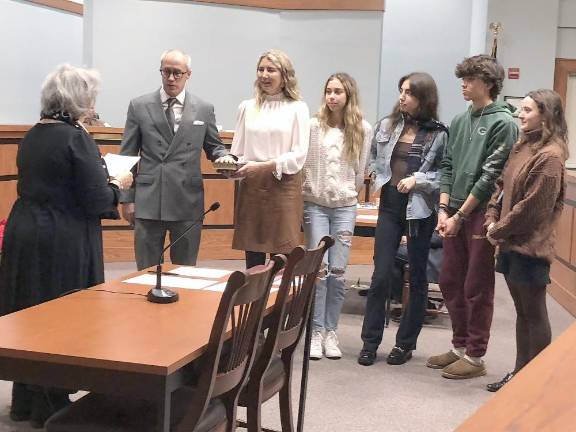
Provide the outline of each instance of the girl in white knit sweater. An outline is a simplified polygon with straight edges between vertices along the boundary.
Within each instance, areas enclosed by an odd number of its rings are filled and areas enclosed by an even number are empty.
[[[329,77],[324,87],[324,98],[322,106],[310,125],[310,142],[307,158],[303,168],[304,230],[308,247],[316,247],[322,236],[329,235],[334,236],[335,244],[324,257],[326,267],[324,276],[319,279],[316,289],[312,342],[310,354],[310,359],[321,359],[324,353],[327,358],[336,359],[341,357],[336,331],[345,293],[345,274],[355,223],[358,191],[362,187],[366,162],[372,134],[371,127],[363,118],[359,107],[357,86],[355,80],[346,73],[336,73]]]

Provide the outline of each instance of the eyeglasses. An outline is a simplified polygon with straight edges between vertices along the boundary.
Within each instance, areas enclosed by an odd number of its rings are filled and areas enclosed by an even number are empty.
[[[179,80],[182,76],[186,74],[187,72],[182,71],[175,69],[177,70],[169,69],[161,69],[163,68],[159,69],[159,70],[161,74],[165,79],[169,79],[171,75],[173,76],[175,80]]]

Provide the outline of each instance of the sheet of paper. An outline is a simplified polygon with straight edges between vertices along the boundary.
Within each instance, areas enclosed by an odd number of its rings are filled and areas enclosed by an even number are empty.
[[[196,279],[174,276],[163,275],[162,278],[162,287],[191,289],[203,289],[215,283],[214,281],[201,279]],[[128,283],[156,286],[156,274],[143,274],[133,278],[122,281]]]
[[[223,292],[226,286],[226,283],[221,283],[213,285],[212,285],[205,288],[204,290],[209,291]]]
[[[109,153],[104,156],[104,158],[109,175],[114,177],[123,172],[130,171],[139,160],[141,158],[138,156],[126,156],[110,153]]]
[[[212,279],[219,279],[232,273],[233,272],[229,270],[225,270],[209,268],[192,267],[188,266],[184,266],[169,270],[171,271],[169,272],[185,276],[201,278]]]
[[[363,203],[357,203],[357,208],[364,209],[374,209],[378,208],[378,205],[374,204],[376,203],[365,202]]]

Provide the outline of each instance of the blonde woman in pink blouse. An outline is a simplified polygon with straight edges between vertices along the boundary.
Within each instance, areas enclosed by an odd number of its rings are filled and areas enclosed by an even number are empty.
[[[306,159],[309,140],[309,111],[307,105],[301,101],[294,69],[290,60],[286,54],[277,50],[270,50],[260,56],[257,66],[257,76],[255,84],[255,98],[241,102],[239,107],[236,129],[230,153],[237,156],[239,161],[245,163],[232,177],[241,179],[235,208],[235,229],[232,248],[245,251],[247,268],[265,263],[266,253],[288,253],[300,243],[300,231],[303,205],[301,171]]]

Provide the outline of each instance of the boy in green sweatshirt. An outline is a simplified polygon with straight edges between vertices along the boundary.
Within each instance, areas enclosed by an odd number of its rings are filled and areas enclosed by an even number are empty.
[[[494,247],[488,242],[484,225],[486,206],[518,134],[517,127],[511,114],[512,106],[495,101],[502,88],[504,73],[502,66],[491,56],[477,55],[466,59],[456,67],[456,76],[462,80],[462,91],[464,99],[471,102],[469,109],[453,119],[442,163],[441,191],[437,230],[443,238],[443,264],[439,283],[453,326],[452,349],[446,353],[428,358],[427,367],[441,369],[444,378],[463,379],[486,375],[486,369],[482,359],[487,349],[493,312],[494,286]]]

